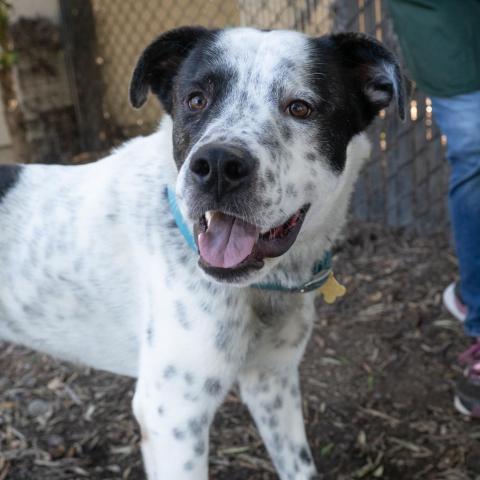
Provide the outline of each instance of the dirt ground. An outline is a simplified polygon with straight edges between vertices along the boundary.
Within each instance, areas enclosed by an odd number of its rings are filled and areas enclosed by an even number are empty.
[[[480,423],[463,418],[452,409],[453,384],[461,373],[455,362],[456,354],[468,344],[459,326],[441,306],[441,292],[456,272],[456,263],[445,237],[419,238],[369,225],[351,225],[335,259],[336,274],[350,290],[345,298],[333,306],[318,305],[318,320],[302,368],[304,407],[308,435],[318,467],[326,480],[375,479],[480,480]],[[139,432],[130,410],[133,388],[132,380],[73,366],[21,348],[0,344],[0,480],[144,479],[138,446]],[[271,480],[277,478],[248,414],[233,391],[217,416],[211,435],[211,480]]]

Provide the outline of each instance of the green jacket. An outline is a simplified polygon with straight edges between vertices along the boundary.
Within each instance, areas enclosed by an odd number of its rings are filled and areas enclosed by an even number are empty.
[[[446,97],[480,90],[480,0],[388,0],[388,5],[400,43],[407,68],[411,77],[423,91],[432,96]]]

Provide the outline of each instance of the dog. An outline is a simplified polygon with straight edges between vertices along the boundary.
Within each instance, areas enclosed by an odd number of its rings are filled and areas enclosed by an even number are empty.
[[[382,44],[362,34],[343,33],[314,38],[292,31],[263,31],[247,28],[211,30],[200,27],[182,27],[162,34],[141,53],[130,83],[131,104],[139,109],[152,91],[166,113],[156,133],[128,141],[109,156],[93,164],[75,166],[17,165],[0,167],[0,337],[75,362],[138,379],[132,409],[141,429],[144,464],[149,480],[208,480],[208,433],[214,414],[234,382],[253,416],[281,480],[312,480],[318,476],[305,434],[297,369],[313,326],[315,289],[333,281],[328,251],[344,223],[353,185],[370,147],[364,131],[380,110],[395,102],[401,119],[405,117],[405,83],[396,59]]]

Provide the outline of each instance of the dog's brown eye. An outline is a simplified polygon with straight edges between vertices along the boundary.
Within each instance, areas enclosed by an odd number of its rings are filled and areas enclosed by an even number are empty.
[[[203,110],[206,106],[207,104],[207,100],[205,96],[201,93],[198,93],[198,92],[191,95],[188,100],[188,105],[190,109],[190,110],[195,111]]]
[[[287,109],[289,114],[294,117],[302,119],[306,118],[310,115],[312,110],[310,106],[306,102],[299,100],[295,100],[288,105]]]

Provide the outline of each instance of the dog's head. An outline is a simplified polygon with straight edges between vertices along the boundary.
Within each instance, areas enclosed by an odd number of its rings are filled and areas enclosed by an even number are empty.
[[[273,258],[280,258],[296,243],[308,242],[315,233],[315,222],[307,219],[320,216],[339,185],[346,166],[346,151],[351,139],[367,127],[379,111],[395,99],[400,117],[405,117],[404,83],[397,62],[389,51],[374,39],[358,34],[340,34],[314,38],[292,31],[260,31],[252,29],[210,30],[199,27],[185,27],[165,33],[148,46],[139,60],[132,78],[130,96],[132,104],[138,108],[146,101],[149,90],[156,94],[173,121],[173,144],[175,161],[179,170],[177,194],[182,209],[194,223],[200,254],[200,266],[209,275],[220,281],[248,284],[259,279]]]

